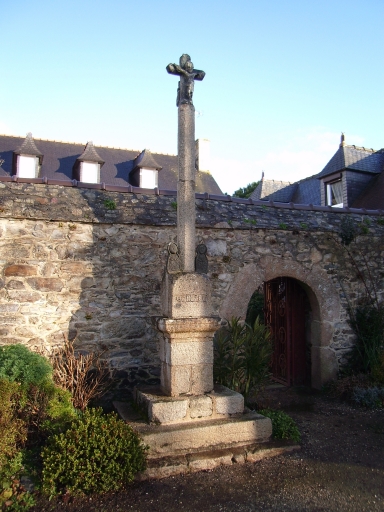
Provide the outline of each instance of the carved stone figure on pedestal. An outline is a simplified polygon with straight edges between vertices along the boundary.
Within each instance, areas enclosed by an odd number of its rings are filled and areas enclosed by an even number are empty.
[[[180,80],[178,85],[176,105],[185,104],[193,104],[192,99],[194,88],[194,80],[202,81],[205,76],[205,72],[201,70],[197,70],[193,68],[193,64],[189,55],[184,53],[179,60],[180,65],[174,64],[169,64],[166,68],[169,74],[180,75]]]
[[[168,245],[167,273],[171,274],[175,274],[180,272],[181,270],[181,262],[180,260],[178,248],[176,244],[172,242],[171,241]]]
[[[207,248],[205,244],[201,242],[196,248],[195,267],[196,272],[202,274],[207,274],[208,272],[208,267]]]

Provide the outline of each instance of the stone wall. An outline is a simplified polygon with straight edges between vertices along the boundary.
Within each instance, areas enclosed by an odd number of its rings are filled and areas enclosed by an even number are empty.
[[[63,334],[75,339],[82,350],[101,349],[127,385],[141,381],[154,384],[159,376],[158,344],[160,335],[156,328],[157,319],[161,317],[160,288],[165,267],[168,241],[176,240],[176,199],[173,193],[169,195],[126,193],[38,184],[0,182],[0,343],[24,343],[36,349],[44,346],[50,350],[63,342]],[[197,195],[197,243],[202,239],[208,247],[210,279],[212,283],[214,312],[225,319],[235,314],[244,318],[248,302],[254,290],[265,281],[283,275],[293,277],[305,284],[313,315],[311,327],[312,358],[315,367],[322,368],[312,378],[319,385],[334,375],[353,342],[353,336],[347,322],[347,304],[353,304],[365,293],[361,273],[367,283],[374,282],[380,298],[384,290],[382,264],[384,254],[382,218],[378,215],[337,212],[322,207],[314,210],[286,205],[251,204],[246,201],[219,200]],[[349,246],[353,259],[340,244],[341,220],[350,217],[361,235]]]

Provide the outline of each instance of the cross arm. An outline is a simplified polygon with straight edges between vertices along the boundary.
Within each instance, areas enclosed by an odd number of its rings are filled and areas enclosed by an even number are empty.
[[[185,74],[185,71],[176,64],[169,63],[166,67],[167,72],[170,74],[176,75],[180,76],[181,74]]]
[[[202,81],[204,78],[206,73],[204,71],[200,70],[198,70],[194,69],[193,72],[195,75],[194,79],[200,81]]]

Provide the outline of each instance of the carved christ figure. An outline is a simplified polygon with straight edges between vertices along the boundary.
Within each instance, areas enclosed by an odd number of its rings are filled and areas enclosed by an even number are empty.
[[[178,85],[176,105],[185,104],[193,104],[192,99],[194,88],[194,81],[197,80],[202,81],[206,75],[204,71],[194,69],[189,54],[184,54],[180,57],[179,64],[169,64],[166,68],[168,73],[180,76],[180,80]]]

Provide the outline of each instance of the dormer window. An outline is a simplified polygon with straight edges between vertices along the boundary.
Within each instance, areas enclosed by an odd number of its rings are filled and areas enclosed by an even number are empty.
[[[133,163],[133,168],[129,176],[129,180],[132,185],[137,187],[149,189],[153,189],[158,187],[158,173],[162,168],[155,160],[151,153],[148,149],[145,149],[136,157]]]
[[[140,169],[140,187],[143,188],[151,189],[159,187],[158,186],[158,172],[159,171],[151,169],[144,168]]]
[[[78,181],[86,183],[100,183],[100,168],[104,165],[104,161],[98,154],[91,140],[86,145],[83,152],[77,159],[74,166],[73,171],[73,177]]]
[[[326,183],[326,195],[327,205],[329,206],[343,208],[343,187],[341,177],[339,179]]]
[[[88,162],[85,161],[80,163],[80,172],[79,181],[87,183],[99,183],[100,179],[100,163]]]
[[[31,156],[27,155],[18,155],[17,162],[17,171],[16,173],[18,177],[27,178],[35,178],[38,176],[39,166],[39,161],[38,157]]]
[[[14,153],[14,174],[21,178],[28,178],[33,179],[38,177],[41,164],[43,159],[43,155],[36,146],[31,133],[28,133],[22,145]]]

